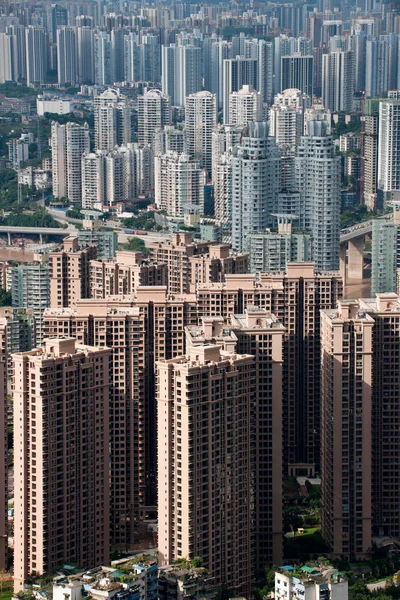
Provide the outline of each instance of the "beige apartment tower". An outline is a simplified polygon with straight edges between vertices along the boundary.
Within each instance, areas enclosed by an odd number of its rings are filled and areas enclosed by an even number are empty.
[[[199,327],[187,327],[187,347],[203,346],[206,342],[216,344],[233,353],[252,355],[255,361],[255,418],[252,431],[255,443],[255,484],[254,489],[255,559],[257,569],[262,569],[267,564],[279,564],[282,559],[282,432],[283,344],[285,329],[272,314],[265,309],[249,304],[241,315],[231,315],[227,322],[223,317],[201,317]]]
[[[124,296],[113,296],[99,300],[82,300],[77,302],[75,307],[67,309],[49,309],[45,312],[46,332],[47,337],[74,337],[81,343],[103,347],[107,345],[112,349],[110,376],[111,401],[110,416],[110,478],[111,486],[110,509],[111,544],[126,546],[138,539],[140,514],[156,513],[156,418],[154,365],[155,361],[182,355],[185,350],[184,326],[197,323],[197,309],[194,296],[169,297],[165,287],[141,287],[136,289],[135,294]]]
[[[4,572],[7,568],[7,561],[8,545],[7,530],[8,516],[7,512],[8,508],[8,443],[7,428],[8,424],[7,419],[7,365],[8,361],[7,344],[7,318],[0,318],[0,479],[1,483],[0,506],[0,570]]]
[[[78,300],[82,298],[88,298],[90,294],[89,273],[90,260],[97,258],[97,247],[88,245],[80,246],[78,237],[74,236],[69,236],[64,239],[62,246],[50,253],[49,257],[50,275],[50,307],[68,307],[74,304]]]
[[[364,299],[340,302],[336,311],[323,311],[321,332],[322,348],[322,453],[321,474],[323,482],[322,495],[322,520],[323,534],[336,556],[363,558],[368,554],[372,536],[389,536],[397,539],[400,535],[400,528],[398,508],[400,503],[400,471],[399,467],[400,439],[398,420],[400,353],[400,298],[394,293],[380,293],[373,299]]]
[[[253,519],[255,451],[253,433],[255,390],[255,362],[253,356],[235,354],[207,341],[202,345],[188,347],[187,355],[159,362],[157,368],[158,440],[158,547],[161,566],[172,564],[176,559],[202,557],[205,565],[215,578],[217,586],[228,586],[234,595],[250,597],[254,564],[254,523]]]
[[[168,291],[172,294],[192,293],[196,292],[198,284],[204,284],[224,281],[226,275],[238,273],[242,274],[248,272],[248,253],[232,253],[227,244],[217,244],[213,242],[193,240],[192,234],[186,233],[174,233],[170,241],[149,243],[149,248],[151,252],[151,259],[156,263],[166,264],[168,272]]]
[[[14,451],[15,492],[14,575],[14,592],[22,591],[26,577],[34,571],[40,574],[47,572],[57,565],[70,561],[86,567],[108,563],[110,546],[109,519],[109,376],[110,349],[79,345],[71,338],[45,340],[44,347],[13,355]]]
[[[372,543],[371,533],[372,513],[371,495],[372,395],[372,352],[374,320],[360,306],[359,300],[339,301],[337,309],[321,311],[321,411],[322,417],[321,432],[322,518],[323,535],[336,559],[355,557],[358,561],[365,558]]]

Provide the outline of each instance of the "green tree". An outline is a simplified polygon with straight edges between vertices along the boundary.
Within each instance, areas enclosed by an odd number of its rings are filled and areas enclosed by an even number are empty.
[[[0,306],[11,306],[12,294],[10,290],[8,291],[2,288],[0,288]]]
[[[137,252],[143,252],[145,256],[149,256],[150,252],[148,248],[147,249],[144,242],[141,238],[133,237],[125,244],[123,245],[123,249],[126,250]]]

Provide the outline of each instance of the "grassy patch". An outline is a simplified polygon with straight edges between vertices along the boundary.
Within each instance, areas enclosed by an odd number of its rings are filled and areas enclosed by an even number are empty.
[[[11,600],[11,599],[13,595],[13,588],[12,583],[11,581],[9,587],[7,584],[7,589],[3,589],[4,590],[0,591],[0,600]],[[5,584],[3,584],[3,588],[5,587]]]

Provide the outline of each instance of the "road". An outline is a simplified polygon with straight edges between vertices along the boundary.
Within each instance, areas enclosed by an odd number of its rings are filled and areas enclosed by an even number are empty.
[[[41,227],[35,227],[13,226],[0,226],[0,233],[21,234],[30,235],[55,235],[64,237],[73,233],[76,233],[77,229],[73,225],[69,225],[66,229],[59,228]]]

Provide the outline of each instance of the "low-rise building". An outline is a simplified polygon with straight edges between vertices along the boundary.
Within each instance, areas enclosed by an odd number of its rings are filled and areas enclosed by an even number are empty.
[[[275,573],[275,600],[348,600],[348,583],[344,578],[342,574],[332,567],[322,569],[318,567],[312,567],[304,566],[298,569],[290,566],[285,566]]]
[[[216,586],[214,578],[208,574],[207,569],[179,566],[167,566],[159,570],[158,589],[158,596],[159,600],[182,600],[189,597],[193,600],[213,600],[216,596]]]

